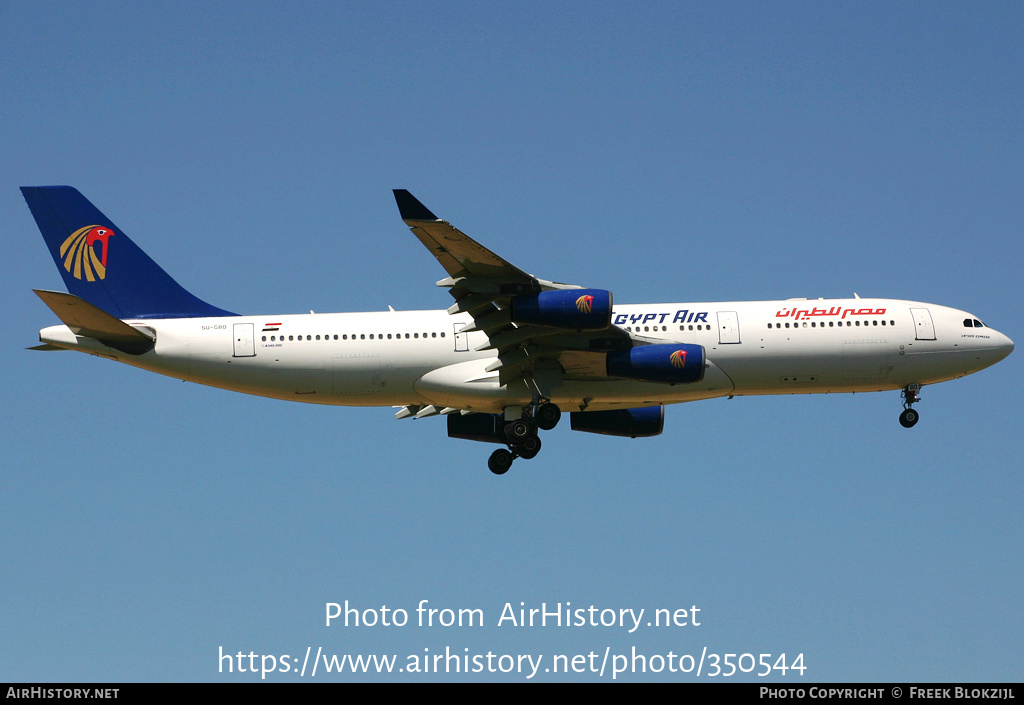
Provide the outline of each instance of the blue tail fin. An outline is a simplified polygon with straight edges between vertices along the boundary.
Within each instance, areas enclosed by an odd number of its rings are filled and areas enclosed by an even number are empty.
[[[215,317],[237,315],[206,303],[185,290],[78,191],[70,186],[21,187],[23,194],[70,293],[120,319]]]

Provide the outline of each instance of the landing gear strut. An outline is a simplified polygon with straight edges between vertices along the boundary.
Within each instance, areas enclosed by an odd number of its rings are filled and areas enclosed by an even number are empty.
[[[911,428],[919,421],[919,414],[912,409],[912,405],[920,401],[920,397],[918,393],[920,390],[920,384],[910,384],[902,391],[901,396],[903,400],[904,411],[900,414],[899,419],[900,424],[905,428]]]
[[[501,475],[507,472],[515,458],[532,459],[539,453],[542,444],[537,435],[538,430],[550,430],[556,426],[561,416],[561,410],[555,405],[545,401],[523,409],[522,417],[506,422],[503,431],[508,448],[493,451],[488,461],[488,467],[494,474]]]

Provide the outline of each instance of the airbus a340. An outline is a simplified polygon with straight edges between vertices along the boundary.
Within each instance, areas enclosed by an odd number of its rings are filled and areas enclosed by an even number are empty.
[[[794,299],[778,301],[615,305],[610,291],[553,282],[528,274],[437,217],[406,190],[394,191],[401,217],[448,274],[436,284],[448,289],[455,301],[448,310],[286,315],[238,315],[210,305],[186,291],[73,187],[22,187],[22,192],[70,293],[35,291],[64,324],[41,329],[39,350],[78,350],[191,382],[277,399],[333,405],[398,407],[397,418],[446,415],[448,436],[499,444],[487,463],[493,473],[504,474],[516,458],[534,458],[541,447],[538,431],[553,429],[566,409],[573,430],[629,437],[652,436],[663,432],[664,405],[726,396],[902,390],[904,428],[916,424],[920,386],[958,378],[993,365],[1011,353],[1014,343],[971,313],[933,304],[887,299]]]

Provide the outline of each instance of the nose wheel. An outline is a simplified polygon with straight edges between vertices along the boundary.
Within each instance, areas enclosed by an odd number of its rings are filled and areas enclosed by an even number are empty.
[[[920,390],[920,384],[912,384],[905,387],[901,394],[903,401],[904,411],[900,414],[899,419],[900,424],[905,428],[911,428],[919,421],[919,413],[912,409],[912,405],[920,401],[920,397],[918,393]]]
[[[899,419],[900,424],[905,428],[911,428],[917,423],[919,416],[917,412],[910,408],[906,409],[900,414]]]

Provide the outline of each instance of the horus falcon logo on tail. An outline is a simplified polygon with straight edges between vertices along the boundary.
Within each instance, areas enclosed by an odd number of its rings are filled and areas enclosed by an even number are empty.
[[[90,225],[77,230],[66,239],[61,246],[59,252],[64,268],[77,279],[82,280],[83,274],[88,282],[105,279],[109,244],[109,237],[115,234],[113,230],[99,225]],[[98,242],[102,244],[102,256],[98,258],[93,245]]]

